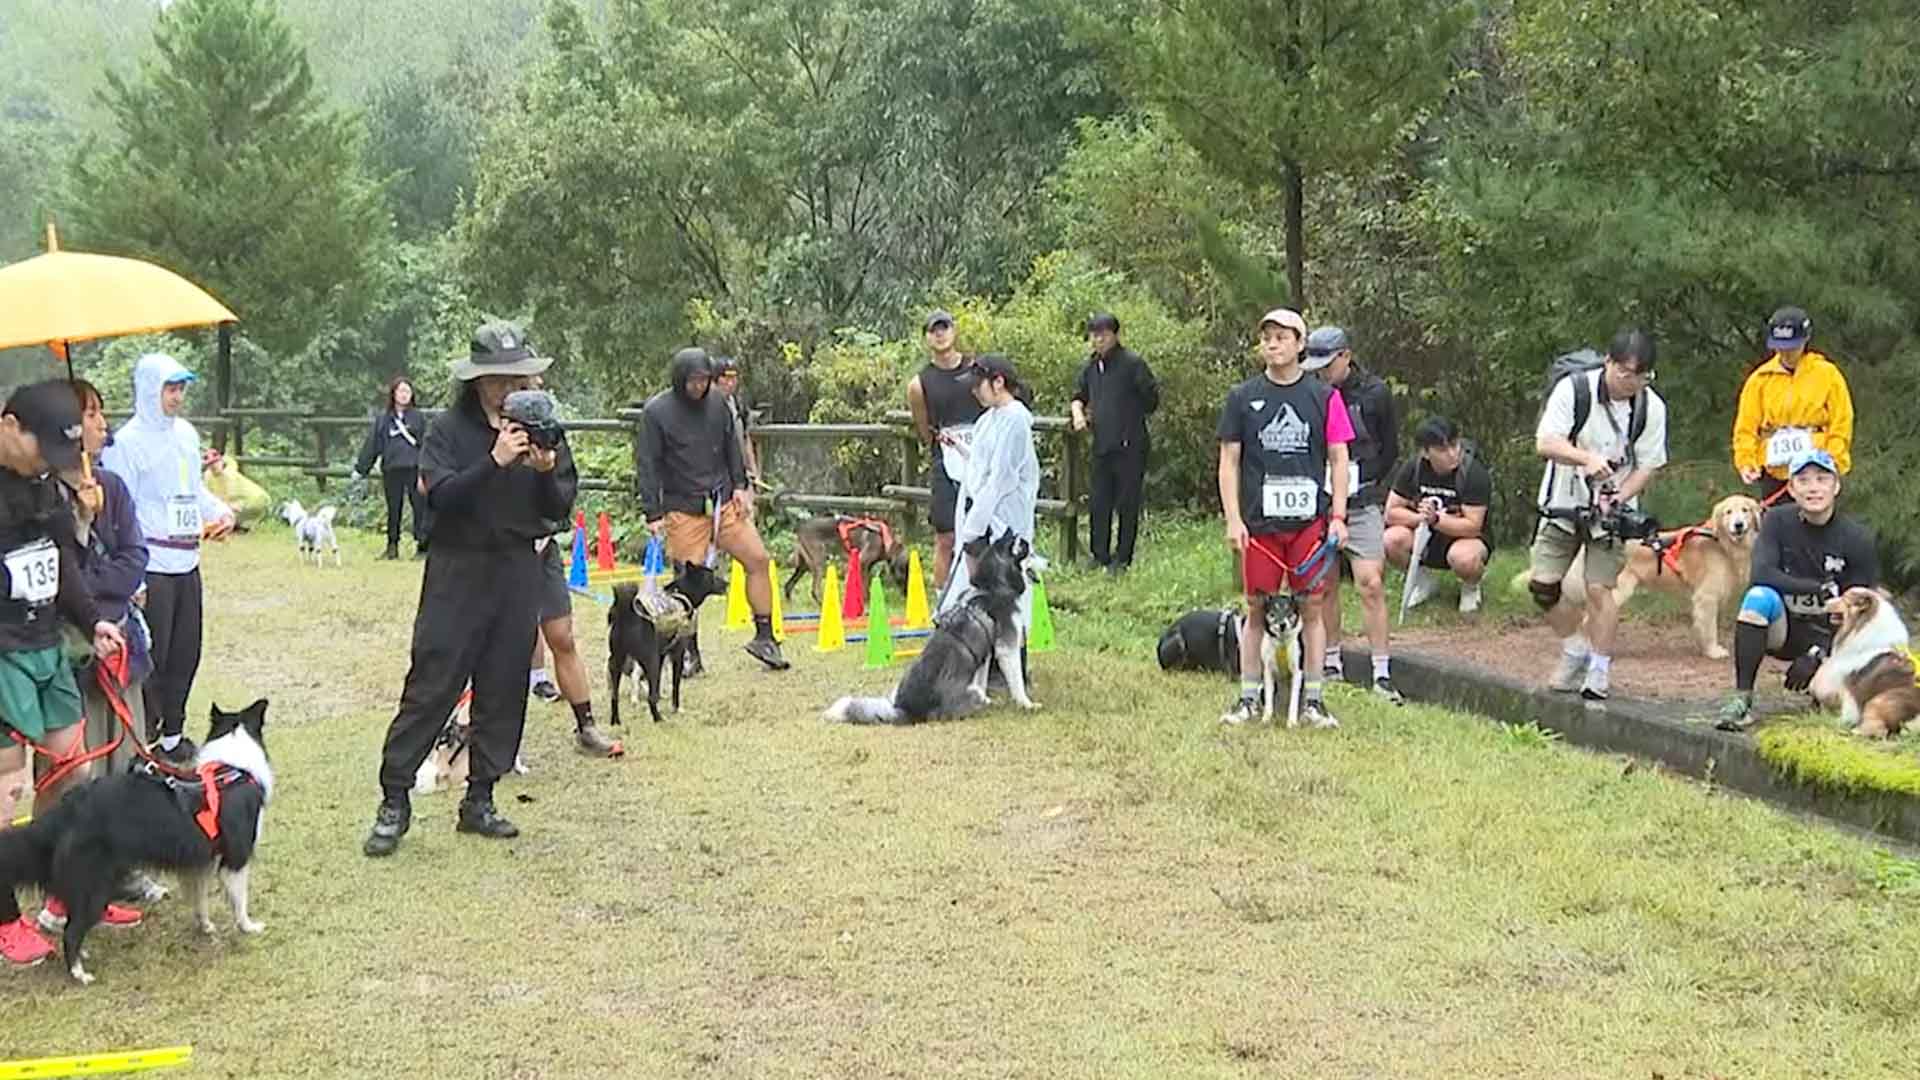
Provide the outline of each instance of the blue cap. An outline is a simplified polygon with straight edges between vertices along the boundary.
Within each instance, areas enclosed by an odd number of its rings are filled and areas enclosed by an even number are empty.
[[[170,385],[180,383],[188,383],[197,382],[197,376],[192,372],[183,369],[170,375],[163,381],[163,385]]]
[[[1790,459],[1788,467],[1788,477],[1795,476],[1808,467],[1819,467],[1836,476],[1838,472],[1837,464],[1831,454],[1821,448],[1799,452]]]

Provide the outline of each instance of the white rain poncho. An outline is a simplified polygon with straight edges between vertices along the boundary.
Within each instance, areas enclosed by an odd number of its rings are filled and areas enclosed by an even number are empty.
[[[1040,475],[1033,437],[1032,414],[1019,400],[986,410],[974,424],[966,468],[960,479],[959,511],[955,533],[956,564],[940,603],[941,611],[962,604],[970,593],[963,550],[965,544],[984,535],[997,538],[1010,529],[1031,544],[1035,536],[1035,521]],[[1019,617],[1022,627],[1029,625],[1031,589],[1022,595]]]
[[[112,443],[102,452],[100,464],[124,479],[131,493],[141,531],[149,545],[148,573],[185,574],[197,569],[200,559],[198,548],[201,526],[231,515],[230,509],[205,489],[201,468],[200,443],[197,431],[187,420],[166,416],[161,405],[161,392],[166,383],[194,376],[169,355],[155,353],[142,356],[134,371],[135,415],[115,433]]]

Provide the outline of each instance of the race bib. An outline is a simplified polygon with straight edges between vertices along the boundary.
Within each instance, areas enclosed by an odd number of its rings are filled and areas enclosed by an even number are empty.
[[[176,495],[169,498],[167,505],[169,539],[181,541],[198,541],[201,537],[201,517],[197,499],[191,495]]]
[[[1811,432],[1804,428],[1781,428],[1773,432],[1767,442],[1765,463],[1770,468],[1787,466],[1796,455],[1812,451],[1814,447]]]
[[[1791,594],[1784,597],[1785,605],[1791,613],[1805,617],[1821,616],[1826,613],[1825,599],[1817,594]]]
[[[10,598],[35,607],[51,602],[57,594],[59,574],[59,552],[51,540],[44,539],[6,552],[4,562],[10,581]]]
[[[963,476],[967,467],[968,455],[974,431],[974,425],[970,424],[944,426],[939,431],[952,441],[942,446],[943,460],[947,475],[951,478],[957,480]]]
[[[1349,462],[1346,468],[1348,481],[1347,493],[1350,497],[1360,489],[1360,465],[1356,462]],[[1328,465],[1324,487],[1331,496],[1333,489],[1333,481],[1330,464]]]
[[[1282,477],[1268,476],[1262,484],[1262,516],[1271,520],[1305,523],[1317,517],[1320,493],[1320,486],[1307,477]]]

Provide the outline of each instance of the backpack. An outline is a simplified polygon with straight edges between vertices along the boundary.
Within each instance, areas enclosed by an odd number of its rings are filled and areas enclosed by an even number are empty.
[[[1555,357],[1549,364],[1541,409],[1543,413],[1546,399],[1561,380],[1569,376],[1601,370],[1607,358],[1594,349],[1584,348]],[[1588,383],[1585,393],[1576,391],[1574,395],[1574,419],[1567,436],[1570,441],[1576,440],[1591,414],[1595,396],[1593,384]],[[1626,441],[1628,453],[1644,432],[1646,425],[1646,391],[1643,387],[1632,400]]]

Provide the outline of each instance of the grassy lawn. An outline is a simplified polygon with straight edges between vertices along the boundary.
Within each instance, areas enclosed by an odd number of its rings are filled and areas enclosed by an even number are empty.
[[[625,763],[575,757],[562,707],[532,707],[525,750],[534,774],[501,785],[502,804],[526,834],[506,844],[455,836],[450,795],[417,798],[415,829],[391,861],[362,859],[380,743],[403,672],[419,567],[374,562],[375,541],[353,536],[345,570],[299,568],[283,533],[268,531],[216,548],[208,562],[210,638],[195,710],[269,696],[269,743],[281,776],[254,887],[264,937],[199,940],[179,902],[161,904],[143,929],[94,937],[95,988],[74,990],[53,965],[0,978],[11,1015],[0,1058],[193,1042],[192,1075],[237,1077],[1314,1076],[1911,1077],[1920,995],[1920,869],[1866,842],[1711,790],[1447,712],[1339,696],[1340,732],[1221,731],[1224,681],[1158,673],[1151,641],[1169,614],[1231,590],[1217,542],[1156,533],[1169,572],[1138,572],[1123,584],[1062,572],[1055,591],[1063,650],[1034,659],[1041,712],[895,731],[827,727],[816,713],[837,692],[881,692],[898,672],[863,672],[856,651],[821,657],[795,637],[792,673],[762,674],[730,635],[710,631],[711,676],[690,683],[688,711],[668,724],[633,729]],[[578,605],[589,669],[604,665],[601,609]]]

